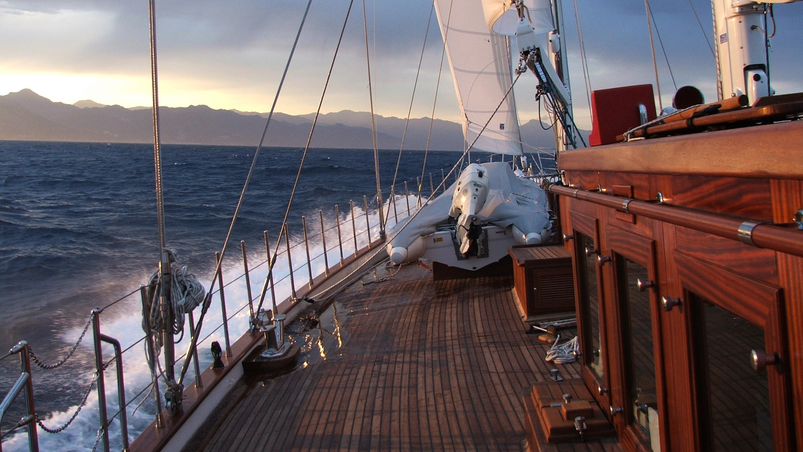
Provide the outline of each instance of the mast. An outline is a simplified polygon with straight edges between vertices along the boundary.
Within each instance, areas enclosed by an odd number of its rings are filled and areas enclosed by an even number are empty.
[[[757,3],[750,1],[712,0],[712,8],[714,19],[714,36],[719,77],[717,85],[718,97],[721,100],[745,94],[751,103],[760,97],[772,94],[769,83],[769,64],[767,54],[768,39],[766,33],[766,14],[773,7],[764,3]]]
[[[566,87],[570,86],[568,59],[566,53],[566,41],[562,32],[564,27],[562,5],[561,0],[554,0],[552,3],[553,22],[555,26],[554,30],[549,32],[548,36],[550,48],[550,60],[555,69],[560,80]],[[568,143],[574,141],[574,137],[566,137],[567,131],[562,128],[555,128],[556,144],[556,158],[559,153],[566,149]],[[567,91],[566,106],[565,104],[566,113],[570,116],[572,113],[572,106],[571,93]],[[568,133],[574,134],[573,130]]]

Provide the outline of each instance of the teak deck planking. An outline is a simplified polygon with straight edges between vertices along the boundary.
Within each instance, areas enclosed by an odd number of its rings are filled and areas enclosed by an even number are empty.
[[[564,378],[578,378],[578,364],[555,366],[543,360],[549,345],[526,333],[512,296],[512,277],[500,277],[465,280],[433,281],[430,273],[419,266],[404,267],[393,278],[377,284],[356,285],[336,297],[335,301],[345,341],[339,350],[333,337],[324,334],[325,359],[319,355],[317,342],[310,340],[310,349],[301,356],[299,369],[280,377],[251,383],[237,403],[232,403],[207,437],[197,437],[194,445],[208,451],[321,450],[522,450],[526,446],[522,398],[536,382],[547,381],[550,368],[559,367]],[[558,445],[554,450],[602,450],[598,443]]]

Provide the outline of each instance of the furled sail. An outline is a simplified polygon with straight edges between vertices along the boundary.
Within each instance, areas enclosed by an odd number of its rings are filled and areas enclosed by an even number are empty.
[[[474,145],[474,149],[501,154],[522,155],[522,149],[514,97],[512,92],[505,97],[512,83],[512,67],[507,36],[493,32],[485,22],[482,0],[434,0],[442,35],[445,40],[446,50],[463,119],[463,132],[467,143],[472,143],[482,130],[484,124],[489,124]],[[493,113],[504,97],[501,107]]]

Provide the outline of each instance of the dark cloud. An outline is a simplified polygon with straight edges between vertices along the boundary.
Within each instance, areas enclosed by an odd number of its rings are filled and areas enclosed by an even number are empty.
[[[235,84],[234,90],[256,89],[273,93],[307,2],[271,0],[157,0],[157,14],[160,72],[165,80],[192,80],[209,91]],[[92,0],[6,0],[0,4],[0,14],[24,17],[33,13],[70,16],[97,14],[110,22],[100,29],[86,31],[87,24],[65,24],[51,43],[44,40],[53,30],[30,30],[18,41],[0,31],[6,45],[0,51],[0,58],[34,68],[78,72],[104,72],[148,75],[148,1],[124,1]],[[629,0],[578,0],[593,89],[654,81],[644,2]],[[377,95],[379,103],[398,99],[397,111],[405,111],[432,6],[430,0],[367,0],[366,8],[375,82],[384,87]],[[709,43],[712,39],[711,4],[706,0],[651,0],[650,5],[664,45],[663,51],[656,40],[662,91],[669,97],[674,89],[667,62],[678,85],[697,84],[710,99],[714,95],[715,71]],[[301,39],[287,90],[305,98],[311,111],[315,107],[350,0],[315,0]],[[777,85],[801,91],[799,45],[803,36],[803,3],[775,6],[778,30],[771,55],[773,80]],[[334,85],[343,90],[362,89],[366,86],[362,0],[354,2],[337,67],[344,74],[335,76]],[[422,114],[431,107],[440,56],[440,31],[432,20],[420,89]],[[564,0],[565,34],[569,43],[573,90],[578,106],[584,98],[573,3]],[[440,92],[444,102],[455,96],[449,87]],[[450,76],[444,73],[443,82],[448,84]],[[70,36],[83,36],[73,43]]]

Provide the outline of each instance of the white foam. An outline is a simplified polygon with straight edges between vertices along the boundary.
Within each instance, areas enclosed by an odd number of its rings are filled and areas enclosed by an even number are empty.
[[[143,341],[123,354],[128,422],[128,436],[131,441],[153,421],[155,413],[153,397],[146,392],[132,404],[131,399],[151,383],[151,375],[146,361]],[[92,450],[98,437],[99,419],[97,391],[94,387],[73,424],[59,434],[48,434],[37,427],[40,450],[58,450],[62,452]],[[224,283],[234,281],[225,287],[229,334],[232,342],[246,332],[249,325],[249,311],[242,262],[236,258],[239,254],[230,250],[223,266]],[[139,341],[144,335],[141,325],[141,304],[138,291],[129,298],[101,313],[101,332],[118,340],[124,350]],[[354,254],[354,224],[356,227],[358,249],[365,247],[368,242],[364,209],[355,204],[354,212],[341,214],[341,234],[344,258]],[[302,230],[290,236],[295,287],[299,288],[310,282]],[[268,272],[264,248],[249,252],[251,290],[255,308]],[[273,272],[277,304],[291,295],[286,245],[282,242]],[[337,242],[336,219],[325,218],[327,253],[330,268],[340,261],[340,248]],[[112,363],[105,372],[106,396],[108,418],[118,412],[116,371]],[[310,241],[311,266],[313,277],[323,273],[325,268],[319,225]],[[210,345],[213,340],[224,346],[223,328],[219,328],[198,347],[201,371],[212,364]],[[220,300],[218,293],[213,298],[204,322],[201,338],[222,323]],[[50,428],[55,428],[67,422],[78,407],[72,406],[67,409],[45,415],[41,421]],[[28,439],[25,431],[19,431],[1,445],[5,451],[28,451]],[[111,450],[120,450],[122,445],[119,420],[115,419],[109,429]],[[379,237],[378,214],[376,210],[369,213],[372,240]],[[83,325],[60,335],[65,343],[72,343],[81,333]],[[185,338],[176,346],[176,355],[183,355],[189,343],[189,321],[187,321]],[[407,216],[404,195],[396,195],[399,219]],[[69,381],[83,389],[91,383],[92,375]],[[103,345],[104,361],[109,361],[115,353],[110,345]],[[194,376],[194,366],[190,366],[184,385],[192,384]],[[92,345],[90,330],[81,346],[91,351]],[[201,276],[196,273],[206,288],[210,287],[211,274]],[[394,211],[391,206],[387,227],[395,224]],[[263,308],[271,308],[271,294],[268,290]],[[143,396],[148,398],[136,412],[132,412]],[[409,199],[411,208],[415,205],[416,197],[411,194]],[[201,310],[196,308],[194,315],[197,322]],[[160,380],[160,390],[164,391],[164,382]],[[131,281],[133,287],[142,281]]]

